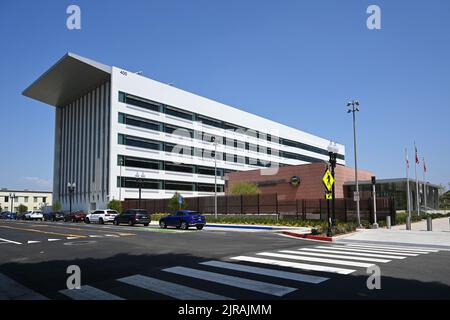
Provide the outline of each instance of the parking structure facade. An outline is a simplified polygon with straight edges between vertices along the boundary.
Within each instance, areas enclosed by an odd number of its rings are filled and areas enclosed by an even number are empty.
[[[111,199],[137,199],[141,187],[141,198],[167,198],[179,191],[184,197],[213,195],[216,180],[218,194],[223,194],[226,173],[264,168],[265,174],[276,174],[278,166],[284,166],[327,161],[330,141],[191,93],[120,68],[108,66],[69,52],[26,89],[24,95],[55,107],[55,138],[53,195],[55,201],[60,201],[64,209],[68,209],[71,198],[73,210],[92,210],[105,207]],[[345,146],[338,144],[338,163],[345,165]],[[76,183],[73,192],[69,192],[68,183]],[[217,181],[215,177],[215,164],[217,168]]]

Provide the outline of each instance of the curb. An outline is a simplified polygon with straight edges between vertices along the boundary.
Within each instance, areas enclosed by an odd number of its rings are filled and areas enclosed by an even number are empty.
[[[308,239],[322,241],[331,242],[333,241],[333,237],[322,236],[307,234],[300,234],[295,232],[285,231],[281,231],[281,233],[287,235],[296,237],[300,238],[304,238]]]

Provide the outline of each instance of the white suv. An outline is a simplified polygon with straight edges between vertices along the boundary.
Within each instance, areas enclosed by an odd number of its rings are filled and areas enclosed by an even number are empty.
[[[113,222],[115,217],[119,214],[114,210],[108,209],[96,210],[89,213],[86,217],[84,221],[87,223],[96,222],[100,224],[103,224],[109,222]]]
[[[28,220],[39,220],[43,221],[43,216],[42,211],[28,211],[25,215],[25,219]]]

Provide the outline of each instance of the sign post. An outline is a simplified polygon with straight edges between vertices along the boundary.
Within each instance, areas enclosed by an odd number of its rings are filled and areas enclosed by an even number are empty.
[[[181,195],[181,193],[178,198],[179,208],[180,211],[181,209],[181,207],[183,199]]]
[[[328,167],[327,168],[322,179],[324,185],[326,190],[325,194],[327,201],[327,215],[328,225],[327,236],[330,237],[332,236],[331,224],[330,211],[330,200],[333,199],[332,191],[333,185],[335,181]]]

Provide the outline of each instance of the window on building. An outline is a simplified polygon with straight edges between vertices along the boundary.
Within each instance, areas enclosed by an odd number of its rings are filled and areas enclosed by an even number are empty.
[[[24,200],[25,203],[28,202],[29,197],[27,195],[26,197],[25,195]],[[45,201],[44,200],[44,202],[45,202]]]
[[[7,196],[4,197],[4,202],[8,203],[9,201],[9,197]]]
[[[121,113],[119,113],[119,122],[129,125],[138,127],[152,130],[159,131],[160,127],[158,122],[153,121],[146,119],[134,116],[128,115]]]
[[[140,168],[153,169],[157,170],[161,168],[161,161],[151,159],[147,159],[134,157],[124,156],[126,157],[120,156],[117,157],[122,157],[124,166],[131,167]]]
[[[122,135],[124,134],[119,134],[119,144],[121,144],[143,148],[156,150],[160,150],[160,142],[148,139],[140,138],[132,136]]]
[[[165,170],[168,171],[172,171],[190,173],[194,173],[194,165],[178,164],[170,162],[165,162],[164,167]]]
[[[189,120],[193,120],[193,114],[185,111],[180,111],[182,110],[172,107],[166,106],[164,109],[166,114],[180,118],[186,119]]]
[[[194,191],[194,184],[190,182],[186,182],[170,181],[165,181],[164,185],[164,189],[169,190],[179,190],[190,191]]]
[[[175,134],[184,137],[189,138],[193,138],[194,134],[193,130],[188,129],[173,125],[165,124],[164,125],[164,132],[171,134]]]
[[[219,128],[223,128],[223,124],[222,121],[211,118],[201,115],[196,115],[196,120],[200,122],[205,125],[207,125]]]
[[[136,106],[150,110],[158,112],[160,111],[160,104],[153,101],[135,96],[126,93],[120,92],[119,93],[119,101],[127,104]]]
[[[33,197],[33,202],[36,203],[38,202],[38,197]]]

